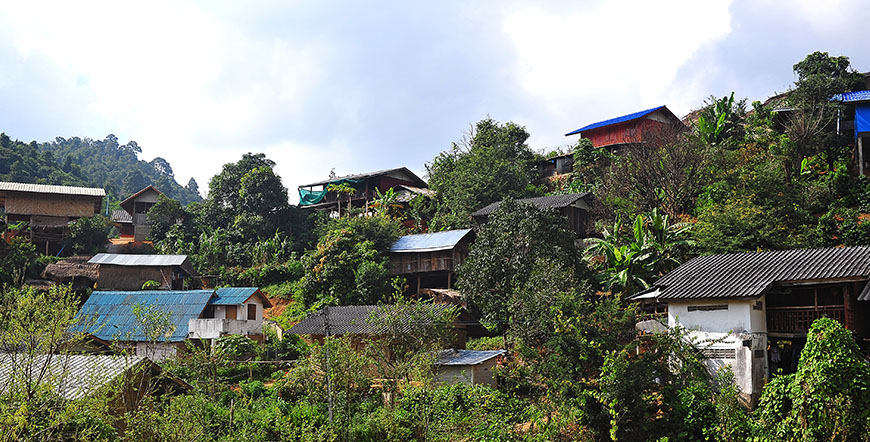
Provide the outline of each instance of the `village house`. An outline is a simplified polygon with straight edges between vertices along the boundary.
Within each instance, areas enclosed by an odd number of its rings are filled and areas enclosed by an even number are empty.
[[[405,167],[331,178],[325,180],[298,186],[300,202],[300,207],[320,210],[335,211],[339,213],[350,205],[351,207],[368,209],[371,202],[378,198],[376,192],[385,193],[391,188],[397,197],[397,202],[406,206],[411,199],[417,195],[431,195],[427,183]],[[329,185],[347,185],[355,191],[351,194],[342,194],[329,190]]]
[[[131,239],[136,242],[140,242],[149,239],[150,235],[150,223],[148,219],[147,214],[150,209],[158,200],[158,197],[163,194],[152,185],[149,185],[129,197],[120,203],[123,210],[116,210],[112,212],[112,219],[119,231],[119,234],[122,239]]]
[[[459,308],[459,314],[450,329],[453,334],[452,348],[464,349],[468,337],[490,336],[488,330],[474,317],[463,308],[442,304],[421,304],[416,306],[365,305],[357,306],[339,306],[325,308],[312,313],[286,332],[291,334],[308,335],[312,340],[321,341],[327,334],[331,336],[353,335],[359,338],[374,337],[383,334],[387,330],[394,332],[396,327],[402,328],[402,321],[430,320],[450,308]],[[407,309],[422,309],[422,312],[414,312]],[[361,339],[356,343],[361,345]]]
[[[79,187],[8,182],[0,182],[0,214],[7,225],[25,221],[29,229],[29,238],[44,254],[58,254],[63,248],[63,242],[68,231],[67,227],[70,222],[83,217],[92,217],[100,213],[105,192],[102,188]],[[4,236],[8,241],[15,232],[4,232]]]
[[[461,229],[446,231],[402,236],[393,244],[389,252],[391,274],[405,277],[411,287],[416,287],[415,294],[426,288],[442,288],[451,289],[455,281],[455,270],[467,257],[470,243],[474,240],[474,232],[470,229]]]
[[[117,291],[94,291],[80,309],[79,316],[88,319],[85,332],[100,343],[117,342],[122,346],[135,349],[135,355],[145,356],[157,361],[173,356],[185,348],[184,340],[197,340],[211,342],[225,335],[243,335],[255,340],[264,340],[263,329],[264,325],[263,310],[271,306],[267,298],[256,288],[223,288],[212,290],[167,291],[163,290]],[[152,318],[146,321],[143,315],[150,312],[159,316],[167,315],[167,323],[161,325]],[[155,322],[159,328],[153,329]]]
[[[154,281],[158,283],[157,288],[163,290],[180,290],[184,288],[184,280],[195,276],[195,272],[187,255],[145,255],[100,253],[91,258],[87,263],[97,265],[97,275],[96,288],[102,290],[140,290],[147,281]]]
[[[518,199],[517,203],[529,204],[540,210],[554,210],[567,219],[569,229],[583,237],[587,236],[591,227],[589,221],[592,208],[592,193],[586,192],[584,193],[577,193]],[[488,217],[500,206],[501,202],[494,202],[472,213],[471,216],[478,225],[486,224]]]
[[[853,133],[855,146],[855,160],[858,166],[858,171],[859,175],[865,175],[865,173],[870,172],[870,151],[866,151],[864,139],[870,138],[870,90],[860,90],[837,95],[831,99],[842,103],[842,108],[840,111],[837,123],[837,133]]]
[[[687,329],[696,346],[704,353],[707,366],[713,371],[728,365],[733,369],[737,385],[748,402],[754,404],[771,373],[781,369],[786,374],[794,371],[809,328],[815,319],[826,317],[842,323],[853,332],[861,347],[866,353],[870,331],[870,246],[810,249],[702,256],[688,261],[656,282],[648,289],[634,296],[632,300],[648,303],[667,303],[668,327],[680,326]]]
[[[631,144],[639,144],[647,141],[659,131],[672,127],[684,130],[685,127],[679,118],[674,115],[665,105],[590,124],[581,128],[565,134],[565,136],[579,135],[583,138],[589,139],[594,147],[607,147],[612,151],[618,150],[620,147]]]
[[[554,155],[542,160],[536,162],[539,176],[540,179],[545,181],[559,176],[571,173],[573,171],[574,159],[574,153],[568,153],[566,154]]]

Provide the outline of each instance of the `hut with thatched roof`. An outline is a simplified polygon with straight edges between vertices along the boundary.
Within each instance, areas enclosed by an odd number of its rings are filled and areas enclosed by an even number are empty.
[[[94,283],[98,280],[98,265],[89,263],[91,256],[73,256],[66,259],[47,265],[42,274],[43,278],[51,280],[56,284],[71,284],[76,289],[88,287],[93,287]]]

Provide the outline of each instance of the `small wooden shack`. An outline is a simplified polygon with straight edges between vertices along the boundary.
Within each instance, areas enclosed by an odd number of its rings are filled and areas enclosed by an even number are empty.
[[[494,369],[498,362],[505,355],[505,350],[479,350],[447,349],[439,352],[436,364],[435,381],[450,384],[461,383],[471,385],[481,384],[495,386]]]
[[[592,195],[589,191],[582,193],[577,193],[518,199],[517,202],[531,205],[540,210],[554,210],[567,219],[569,228],[582,237],[588,236],[591,226],[589,221],[592,208]],[[472,217],[477,224],[481,225],[487,222],[490,215],[497,210],[501,203],[496,201],[472,213]]]
[[[92,217],[100,212],[105,192],[102,188],[96,188],[5,182],[0,182],[0,209],[8,225],[23,221],[28,223],[30,240],[46,254],[53,254],[59,252],[66,234],[68,223],[82,217]]]
[[[162,193],[152,185],[149,185],[129,197],[120,203],[123,210],[113,211],[112,216],[113,220],[118,228],[122,238],[131,238],[135,241],[139,242],[148,239],[150,235],[150,222],[148,221],[147,214],[151,207],[157,202],[159,197]]]
[[[337,177],[298,186],[300,200],[299,207],[342,212],[348,205],[359,208],[367,208],[370,202],[377,198],[377,192],[384,193],[391,189],[396,193],[398,202],[404,205],[417,194],[430,194],[427,183],[407,168],[402,167],[398,168]],[[346,185],[354,189],[354,193],[349,195],[329,190],[329,185]]]
[[[143,255],[102,253],[96,255],[87,262],[98,265],[98,271],[97,288],[101,290],[141,290],[144,283],[148,281],[156,281],[159,285],[158,289],[169,290],[176,290],[183,289],[184,279],[195,276],[195,272],[187,255]]]
[[[411,284],[416,286],[416,293],[425,288],[451,288],[455,279],[455,270],[467,257],[470,243],[474,240],[474,233],[470,228],[430,233],[407,235],[399,238],[392,246],[389,252],[391,267],[391,274],[396,275],[406,276]]]

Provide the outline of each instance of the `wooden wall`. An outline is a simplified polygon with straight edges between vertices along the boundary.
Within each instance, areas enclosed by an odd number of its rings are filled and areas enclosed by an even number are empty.
[[[98,213],[102,199],[98,197],[67,195],[48,194],[13,192],[9,192],[6,197],[5,208],[7,214],[37,215],[75,217],[90,217]]]

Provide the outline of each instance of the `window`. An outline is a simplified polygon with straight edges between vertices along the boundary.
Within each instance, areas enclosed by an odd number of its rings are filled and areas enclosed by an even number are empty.
[[[703,354],[704,358],[709,359],[736,359],[736,349],[730,348],[731,349],[713,348],[708,348],[703,350]]]
[[[248,304],[247,307],[247,319],[250,320],[256,320],[257,318],[257,305],[255,304]]]
[[[727,310],[729,308],[727,304],[722,304],[718,305],[691,305],[687,307],[688,312],[699,311],[706,311]]]

